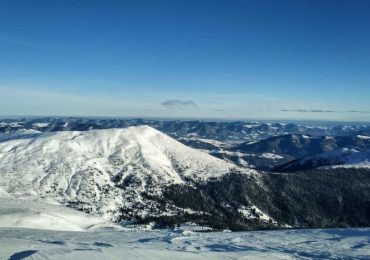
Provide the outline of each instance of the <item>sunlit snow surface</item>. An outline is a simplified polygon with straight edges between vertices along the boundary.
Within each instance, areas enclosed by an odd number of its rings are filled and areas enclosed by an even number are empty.
[[[129,165],[140,166],[142,161],[148,162],[141,173],[158,173],[160,169],[166,169],[164,176],[157,174],[164,183],[180,180],[172,162],[177,158],[187,158],[186,162],[198,162],[183,166],[188,177],[194,177],[194,173],[200,170],[205,173],[202,177],[207,178],[210,171],[220,177],[231,169],[232,165],[186,147],[148,127],[138,127],[123,131],[117,130],[91,131],[84,135],[78,132],[43,134],[42,138],[33,140],[40,133],[34,132],[27,133],[27,138],[20,140],[11,136],[6,136],[9,141],[2,144],[0,191],[0,259],[89,259],[246,259],[370,259],[370,229],[298,230],[238,232],[227,233],[221,232],[201,233],[191,231],[191,227],[184,227],[174,230],[159,230],[149,231],[128,229],[110,224],[103,218],[98,215],[90,215],[62,206],[57,192],[52,196],[47,192],[53,185],[54,181],[65,188],[74,181],[73,176],[79,177],[84,165],[97,170],[91,173],[95,180],[104,181],[109,169],[113,173],[114,167],[109,162],[110,156],[128,159]],[[49,178],[33,179],[29,171],[31,163],[38,163],[40,167],[34,172],[43,174],[45,169],[53,169],[58,159],[53,157],[56,151],[50,152],[55,147],[61,155],[70,154],[61,158],[77,173],[70,178],[64,168],[56,168],[59,174],[41,175]],[[122,147],[134,148],[128,153],[118,154]],[[62,189],[61,197],[80,194],[68,193],[67,189]],[[107,197],[102,201],[108,205],[115,196]],[[62,142],[55,146],[55,142],[67,137],[68,143]],[[92,186],[84,185],[78,185],[88,191]],[[166,149],[159,144],[164,143],[172,149]],[[22,148],[29,142],[28,150]],[[131,135],[130,140],[126,139],[127,134]],[[44,196],[44,200],[40,199],[40,194]],[[18,172],[18,168],[26,169]],[[244,208],[242,213],[248,213]],[[60,138],[47,138],[52,136]]]
[[[370,228],[358,229],[304,230],[259,231],[249,232],[194,232],[194,229],[202,230],[202,228],[190,225],[172,230],[153,230],[149,231],[124,228],[120,226],[107,223],[102,218],[96,217],[59,205],[55,201],[28,198],[12,197],[3,191],[0,197],[0,259],[61,259],[196,259],[352,259],[370,259]]]
[[[9,229],[1,228],[0,233],[0,259],[23,259],[22,257],[29,256],[29,259],[163,259],[353,259],[370,259],[370,229],[306,230],[268,231],[262,231],[235,233],[197,233],[182,229],[171,231],[166,230],[158,231],[115,231],[104,230],[88,232],[67,232],[24,229]]]
[[[121,217],[121,208],[127,208],[137,215],[146,216],[150,211],[153,216],[158,207],[149,205],[143,197],[142,193],[149,193],[156,196],[161,196],[162,188],[175,183],[184,183],[187,179],[204,181],[210,178],[219,177],[231,172],[241,172],[247,174],[257,173],[255,171],[238,167],[233,164],[188,147],[155,129],[148,126],[137,126],[120,129],[114,129],[83,131],[73,131],[21,134],[8,136],[0,142],[0,190],[15,196],[52,198],[65,205],[73,205],[77,208],[83,209],[111,220],[115,220]],[[134,180],[137,185],[129,185],[124,183]],[[169,208],[166,213],[173,213]],[[136,204],[136,210],[131,209]]]

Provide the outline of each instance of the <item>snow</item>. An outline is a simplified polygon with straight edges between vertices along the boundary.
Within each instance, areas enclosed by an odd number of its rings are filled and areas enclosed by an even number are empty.
[[[184,138],[180,138],[177,140],[194,141],[198,141],[209,144],[213,145],[217,147],[224,147],[226,144],[223,142],[211,139],[201,138],[192,137],[188,138],[186,137],[182,137]]]
[[[138,126],[121,129],[93,130],[80,132],[76,131],[70,131],[43,133],[36,136],[24,136],[7,141],[0,142],[0,187],[4,187],[5,191],[13,195],[52,198],[61,203],[67,205],[71,204],[78,208],[103,216],[108,220],[114,220],[118,218],[121,207],[143,206],[142,212],[137,214],[147,215],[148,205],[141,196],[141,192],[147,192],[150,187],[153,195],[160,195],[163,186],[175,183],[183,183],[185,179],[204,181],[212,177],[219,177],[231,172],[239,171],[248,174],[255,171],[237,167],[233,164],[186,146],[155,129],[147,126]],[[133,176],[139,181],[137,185],[130,186],[124,190],[116,186]],[[118,181],[112,182],[118,176]]]
[[[330,166],[320,167],[320,169],[340,168],[348,168],[346,169],[356,168],[358,169],[363,168],[370,169],[370,159],[367,159],[360,162],[355,162],[343,164],[334,165]]]
[[[206,227],[200,227],[191,223],[172,230],[150,230],[154,227],[149,224],[147,229],[130,229],[110,224],[99,218],[61,206],[56,201],[40,199],[36,200],[12,195],[0,189],[0,259],[46,259],[129,259],[330,259],[367,259],[370,255],[370,228],[348,229],[256,231],[250,232],[231,232],[227,229],[223,232],[214,232]]]
[[[293,166],[308,164],[308,163],[314,167],[318,167],[319,169],[342,168],[370,168],[370,151],[366,150],[362,151],[355,149],[344,148],[340,148],[335,150],[326,152],[311,156],[308,156],[296,161],[294,161],[284,166],[286,169]]]
[[[241,158],[238,158],[238,162],[240,166],[241,165],[245,167],[252,168],[254,168],[254,166],[248,163],[248,162]]]
[[[339,149],[321,154],[311,157],[317,160],[323,158],[327,159],[332,161],[332,166],[329,166],[336,168],[340,167],[349,168],[361,168],[366,167],[364,168],[370,167],[370,152],[368,151],[361,152],[355,149],[341,148],[343,149]]]
[[[8,126],[15,128],[20,127],[22,126],[22,122],[11,122],[13,123],[9,123]]]
[[[36,127],[40,128],[44,128],[49,126],[49,123],[34,123],[33,126]]]
[[[261,157],[269,159],[282,159],[285,157],[272,153],[263,153],[259,156]]]
[[[153,231],[113,231],[105,229],[88,232],[66,232],[20,229],[0,228],[0,259],[22,259],[28,255],[31,259],[100,259],[218,259],[368,259],[370,255],[370,245],[369,241],[370,229],[300,230],[242,232],[214,232],[202,233],[190,231],[185,229]]]
[[[259,124],[255,124],[249,125],[251,124],[246,124],[242,127],[250,129],[253,128],[257,128],[261,126]]]
[[[30,130],[21,130],[0,135],[0,259],[101,259],[316,259],[370,259],[370,229],[294,230],[239,232],[195,232],[212,230],[192,224],[172,230],[153,230],[153,225],[149,223],[145,228],[134,230],[110,223],[121,206],[146,205],[140,194],[148,189],[149,184],[145,181],[150,177],[154,183],[155,192],[160,193],[161,187],[174,183],[183,183],[186,178],[202,181],[236,171],[248,174],[257,172],[241,168],[197,150],[185,146],[151,127],[141,126],[122,129],[96,130],[81,132],[64,132],[42,133]],[[345,154],[346,165],[369,165],[369,154],[354,150],[334,151],[331,156]],[[118,189],[112,178],[122,174],[121,182],[132,175],[143,181],[138,185],[126,190]],[[255,206],[239,208],[239,212],[250,218],[258,217],[266,221],[274,221]],[[65,206],[73,202],[80,203],[92,214],[87,214]],[[273,159],[280,159],[277,154],[268,153],[257,156]],[[152,214],[145,206],[139,214],[144,215]],[[190,209],[183,209],[190,214],[195,212]],[[166,215],[174,214],[170,212],[162,212]]]
[[[267,222],[277,223],[271,217],[264,213],[259,209],[255,206],[254,205],[250,207],[244,207],[244,206],[237,210],[242,214],[246,217],[246,218],[251,219],[257,218]]]
[[[219,152],[227,155],[241,157],[257,157],[269,159],[276,160],[284,159],[284,157],[274,153],[270,153],[254,154],[245,153],[239,152],[235,152],[221,149],[218,151],[210,151],[215,153]]]
[[[358,135],[357,136],[359,139],[370,140],[370,136]]]
[[[14,139],[29,137],[31,137],[31,136],[35,137],[40,134],[42,133],[38,131],[30,129],[26,130],[27,129],[20,129],[18,130],[9,132],[1,133],[0,134],[0,141],[4,141]]]
[[[85,213],[61,206],[58,202],[52,200],[32,199],[21,196],[12,196],[1,188],[0,189],[0,228],[6,227],[7,228],[28,228],[61,231],[82,231],[103,225],[111,225],[103,219],[89,215]]]

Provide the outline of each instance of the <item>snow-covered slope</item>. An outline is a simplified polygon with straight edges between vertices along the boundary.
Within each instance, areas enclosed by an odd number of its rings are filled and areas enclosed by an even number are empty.
[[[29,130],[25,129],[19,129],[19,130],[2,133],[0,131],[0,142],[6,141],[19,138],[31,137],[35,137],[40,134],[41,134],[41,132],[36,130],[30,129]]]
[[[182,183],[189,180],[204,181],[212,177],[219,177],[231,172],[239,172],[252,173],[252,170],[241,169],[232,164],[186,146],[178,142],[164,134],[148,126],[138,126],[121,129],[95,130],[80,132],[58,132],[46,133],[35,136],[27,136],[12,140],[0,142],[0,188],[11,194],[40,197],[52,197],[63,204],[82,209],[87,212],[97,213],[109,219],[118,220],[122,215],[122,209],[128,209],[130,216],[158,214],[155,201],[148,201],[143,194],[149,194],[153,196],[160,196],[162,187],[174,183]],[[172,209],[166,208],[167,214]]]
[[[271,260],[314,259],[369,259],[370,251],[370,228],[348,229],[328,229],[264,231],[244,232],[191,232],[186,226],[173,231],[167,230],[147,232],[108,231],[80,232],[60,232],[39,230],[17,229],[0,229],[0,259],[24,259],[41,260],[50,259],[54,260],[81,259],[97,260],[106,259],[112,260],[131,259],[187,260],[192,259],[198,260],[217,259],[260,260],[267,259]]]
[[[370,151],[360,151],[355,149],[342,148],[333,151],[322,153],[312,156],[305,157],[301,159],[296,160],[275,168],[279,171],[291,171],[304,170],[316,168],[321,167],[330,167],[361,168],[370,168]]]
[[[22,196],[13,196],[8,194],[4,191],[0,189],[0,228],[26,228],[50,230],[65,231],[84,231],[88,229],[99,228],[102,226],[113,226],[101,218],[97,217],[59,205],[56,201],[34,199]]]

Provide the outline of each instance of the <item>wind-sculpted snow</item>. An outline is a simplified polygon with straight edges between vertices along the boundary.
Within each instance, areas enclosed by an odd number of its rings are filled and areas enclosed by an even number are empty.
[[[212,177],[219,177],[231,172],[255,173],[253,171],[239,168],[232,164],[186,146],[158,131],[148,126],[139,126],[120,129],[96,130],[79,132],[75,131],[53,132],[46,133],[36,136],[21,136],[16,139],[0,142],[0,185],[11,194],[20,194],[27,196],[55,198],[61,203],[81,209],[87,212],[97,213],[109,219],[116,220],[120,218],[122,208],[130,209],[130,216],[154,214],[152,210],[156,208],[155,201],[147,201],[141,194],[147,193],[153,196],[160,196],[163,185],[183,183],[187,181],[204,181]]]
[[[0,259],[22,259],[26,257],[33,259],[88,259],[92,260],[99,259],[191,259],[364,259],[370,259],[370,246],[369,242],[370,230],[366,229],[291,230],[287,231],[271,231],[222,233],[196,233],[184,227],[178,229],[146,232],[140,231],[123,231],[103,230],[91,232],[62,232],[20,229],[0,229]]]

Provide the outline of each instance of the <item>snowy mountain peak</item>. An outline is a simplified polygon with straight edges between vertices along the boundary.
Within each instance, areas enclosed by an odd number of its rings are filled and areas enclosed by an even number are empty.
[[[232,164],[181,144],[172,138],[149,126],[136,126],[122,129],[93,130],[81,132],[72,131],[45,133],[35,136],[22,137],[12,140],[0,142],[0,186],[7,190],[11,194],[26,194],[38,196],[51,196],[63,203],[104,215],[111,219],[114,218],[120,208],[135,205],[148,205],[140,195],[144,192],[160,196],[162,186],[191,180],[204,181],[211,177],[219,177],[231,172],[254,172],[250,170],[241,169]]]

